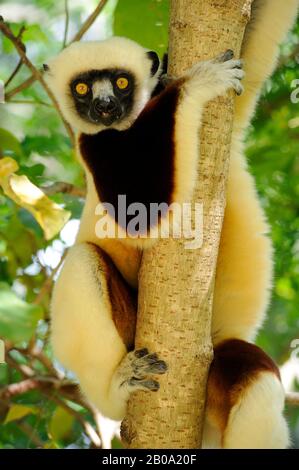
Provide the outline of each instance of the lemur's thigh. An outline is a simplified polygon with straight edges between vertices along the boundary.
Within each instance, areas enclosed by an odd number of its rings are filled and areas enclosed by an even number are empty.
[[[204,431],[204,446],[208,447],[239,448],[284,448],[288,446],[289,440],[287,425],[283,416],[284,400],[284,392],[280,381],[279,372],[275,364],[261,349],[254,345],[240,340],[229,340],[222,343],[215,348],[215,355],[211,366],[208,383],[206,419]]]
[[[263,319],[268,305],[272,278],[272,248],[270,239],[267,234],[268,228],[256,191],[253,179],[247,169],[241,146],[235,136],[232,143],[231,161],[228,184],[227,201],[218,259],[217,268],[214,300],[213,323],[212,327],[214,344],[218,344],[222,340],[234,337],[246,340],[252,340]]]

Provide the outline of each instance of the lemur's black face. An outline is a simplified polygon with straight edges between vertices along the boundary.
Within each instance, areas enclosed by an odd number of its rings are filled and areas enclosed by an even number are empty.
[[[130,72],[118,69],[108,69],[106,70],[92,70],[81,74],[74,78],[70,84],[70,88],[76,109],[81,118],[93,124],[100,124],[108,127],[117,121],[119,122],[131,112],[133,106],[135,82],[134,77]]]

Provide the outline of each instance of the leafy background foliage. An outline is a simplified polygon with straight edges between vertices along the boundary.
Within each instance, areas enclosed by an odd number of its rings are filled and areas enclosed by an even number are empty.
[[[6,88],[7,99],[5,104],[0,104],[0,337],[6,341],[6,364],[0,364],[0,448],[32,448],[95,447],[106,446],[120,447],[116,424],[100,416],[77,392],[73,377],[62,369],[53,359],[48,341],[49,333],[49,301],[51,288],[67,247],[73,243],[84,200],[84,180],[82,172],[75,160],[73,148],[60,118],[42,86],[36,81],[16,94],[15,89],[31,75],[24,64]],[[299,58],[298,23],[282,49],[280,62],[276,73],[266,84],[256,116],[247,136],[247,151],[250,168],[256,179],[258,190],[271,225],[271,234],[275,248],[275,282],[269,315],[257,342],[283,366],[283,376],[289,385],[296,389],[296,372],[298,378],[298,360],[290,361],[291,341],[299,337],[299,138],[299,104],[291,103],[290,96],[294,80],[299,78],[298,62]],[[69,14],[68,41],[72,38],[98,3],[94,0],[65,2],[50,0],[18,0],[0,2],[0,14],[8,21],[15,35],[25,26],[21,39],[26,45],[27,54],[37,68],[62,49],[66,20],[66,6]],[[112,34],[125,35],[162,54],[167,47],[168,0],[109,0],[95,22],[84,35],[84,39],[100,39]],[[46,240],[43,230],[31,213],[1,190],[4,169],[3,158],[14,158],[19,168],[15,174],[27,176],[38,188],[43,188],[50,199],[70,214],[70,220],[54,238]],[[11,41],[1,35],[0,80],[6,81],[18,63],[18,56]],[[299,414],[297,408],[289,407],[287,413],[292,429],[294,447],[299,447]]]

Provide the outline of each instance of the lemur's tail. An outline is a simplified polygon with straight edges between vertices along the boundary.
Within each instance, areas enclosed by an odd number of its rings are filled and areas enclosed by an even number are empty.
[[[246,29],[241,55],[245,62],[244,67],[246,74],[244,81],[245,90],[242,96],[236,100],[236,108],[235,121],[238,127],[244,128],[247,127],[253,114],[263,83],[272,73],[276,67],[279,50],[279,45],[284,39],[287,33],[293,25],[299,5],[299,0],[254,0],[252,8],[252,18]]]

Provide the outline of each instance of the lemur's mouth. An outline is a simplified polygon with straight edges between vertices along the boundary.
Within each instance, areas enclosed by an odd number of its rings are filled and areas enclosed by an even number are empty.
[[[102,124],[108,127],[116,121],[120,119],[123,113],[122,109],[120,104],[115,97],[112,96],[107,99],[94,99],[89,110],[89,117],[92,122],[98,124]]]

